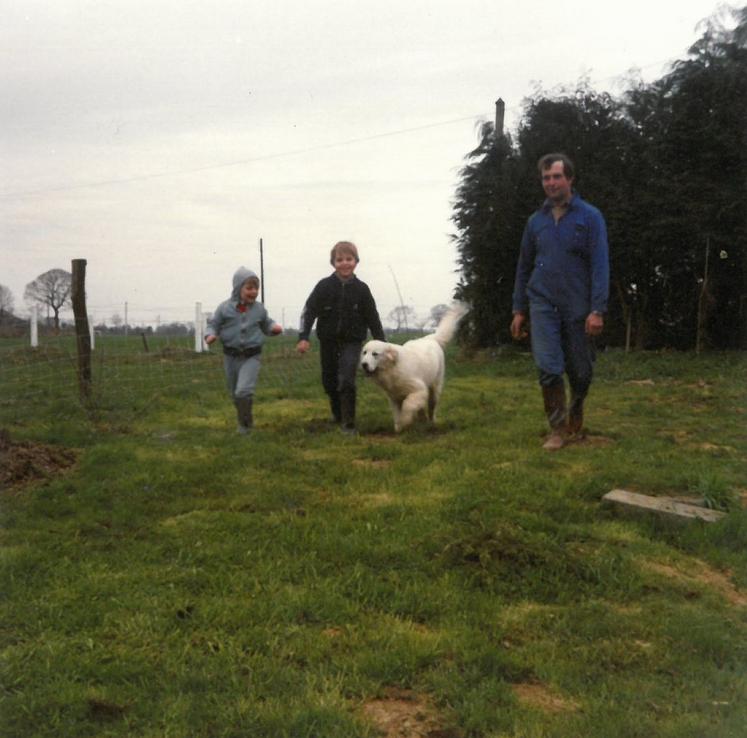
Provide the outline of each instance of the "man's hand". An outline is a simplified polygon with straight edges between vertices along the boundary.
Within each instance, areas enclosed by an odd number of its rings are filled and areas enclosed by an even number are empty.
[[[514,313],[514,314],[510,328],[511,335],[514,340],[518,341],[526,339],[528,335],[527,331],[524,327],[526,320],[526,315],[520,312]]]
[[[587,317],[585,323],[585,331],[588,336],[597,336],[602,333],[604,325],[604,320],[602,315],[598,313],[592,312]]]
[[[204,342],[208,345],[212,344],[217,340],[217,336],[213,335],[209,335],[204,338]]]
[[[310,350],[310,345],[309,341],[305,340],[300,340],[297,344],[296,349],[298,353],[303,354]]]
[[[283,330],[281,326],[277,324],[274,324],[271,330],[272,335],[277,335],[281,334]]]

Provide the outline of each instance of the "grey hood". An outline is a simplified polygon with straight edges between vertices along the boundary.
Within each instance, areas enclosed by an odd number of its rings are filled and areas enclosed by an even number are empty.
[[[257,278],[256,273],[245,267],[242,266],[238,268],[233,276],[233,286],[231,296],[231,300],[237,303],[240,301],[240,291],[241,287],[248,278],[253,277]]]

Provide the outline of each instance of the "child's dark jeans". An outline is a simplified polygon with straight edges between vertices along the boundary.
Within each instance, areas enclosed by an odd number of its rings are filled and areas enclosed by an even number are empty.
[[[356,377],[362,343],[331,340],[322,340],[320,344],[322,379],[323,387],[330,400],[330,406],[335,420],[342,423],[344,428],[353,428],[355,423],[356,385]]]

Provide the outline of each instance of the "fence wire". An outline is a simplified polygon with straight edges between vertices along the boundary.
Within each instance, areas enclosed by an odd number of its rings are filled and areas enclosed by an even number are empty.
[[[194,395],[196,401],[225,392],[222,352],[219,347],[200,353],[194,351],[194,338],[187,336],[173,338],[163,337],[143,339],[136,336],[108,336],[97,340],[91,359],[91,383],[86,405],[91,408],[131,408],[136,412],[154,398],[174,393]],[[0,423],[9,424],[28,421],[37,412],[48,412],[50,405],[64,408],[81,403],[77,351],[74,336],[44,337],[35,349],[11,339],[0,339]],[[296,353],[294,337],[268,338],[263,348],[258,394],[292,397],[300,395],[302,388],[318,384],[319,368],[317,351],[302,356]]]

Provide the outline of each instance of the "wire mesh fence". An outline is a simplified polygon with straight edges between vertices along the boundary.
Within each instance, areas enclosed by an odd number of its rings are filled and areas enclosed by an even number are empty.
[[[147,336],[143,335],[110,335],[98,337],[91,358],[91,376],[90,393],[84,403],[91,409],[131,407],[134,412],[155,397],[184,392],[206,397],[225,392],[222,353],[218,346],[209,351],[195,352],[193,336]],[[21,339],[0,339],[0,422],[8,424],[26,420],[38,409],[48,408],[51,403],[64,407],[81,403],[76,342],[73,335],[41,336],[38,346],[33,348]],[[267,338],[262,354],[262,368],[258,392],[292,397],[317,381],[319,373],[318,358],[315,354],[299,355],[295,350],[295,336]]]

